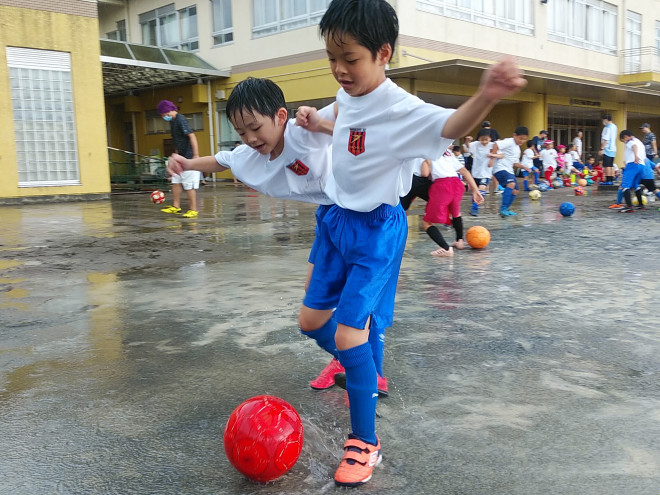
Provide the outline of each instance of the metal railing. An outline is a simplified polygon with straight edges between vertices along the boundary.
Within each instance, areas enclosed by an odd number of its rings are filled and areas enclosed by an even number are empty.
[[[652,46],[622,50],[619,51],[620,69],[620,74],[631,74],[649,72],[660,72],[660,48]]]
[[[108,147],[108,152],[110,172],[110,177],[112,189],[135,189],[152,188],[156,186],[162,186],[167,183],[166,158],[158,156],[148,156],[115,148]]]

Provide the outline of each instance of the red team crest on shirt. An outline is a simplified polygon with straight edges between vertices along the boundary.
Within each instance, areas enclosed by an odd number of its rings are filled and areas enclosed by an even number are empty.
[[[296,175],[301,176],[307,175],[308,171],[309,173],[309,168],[302,162],[300,160],[296,159],[295,161],[288,165],[286,167],[293,171]]]
[[[353,155],[357,156],[365,152],[365,143],[366,129],[362,128],[351,128],[350,131],[348,146],[348,151]]]

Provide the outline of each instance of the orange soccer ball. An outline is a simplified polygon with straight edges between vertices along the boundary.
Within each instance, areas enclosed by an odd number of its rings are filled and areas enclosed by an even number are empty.
[[[467,230],[465,238],[467,242],[472,248],[477,249],[481,249],[485,247],[489,244],[491,236],[489,230],[482,226],[472,226]]]
[[[579,178],[577,182],[579,186],[581,186],[583,187],[587,185],[587,180],[582,178]]]

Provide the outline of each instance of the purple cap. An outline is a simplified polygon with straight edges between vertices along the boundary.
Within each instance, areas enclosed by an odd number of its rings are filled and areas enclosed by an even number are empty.
[[[159,114],[165,114],[171,111],[175,111],[177,110],[177,106],[172,102],[168,100],[162,100],[158,103],[157,108],[157,110]]]

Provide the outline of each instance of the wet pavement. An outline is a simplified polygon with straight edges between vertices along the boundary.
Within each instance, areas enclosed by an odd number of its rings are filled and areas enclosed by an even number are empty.
[[[302,296],[308,250],[314,235],[314,205],[269,199],[245,189],[221,183],[201,190],[201,216],[193,221],[161,213],[145,194],[117,195],[107,201],[0,206],[0,494],[311,494],[344,492],[331,482],[350,423],[342,390],[312,391],[307,383],[327,362],[327,357],[296,330],[296,316]],[[379,401],[377,426],[385,459],[361,494],[501,494],[660,495],[660,326],[658,322],[660,215],[654,202],[647,211],[621,215],[606,208],[614,196],[591,187],[587,196],[575,198],[568,189],[547,192],[536,203],[524,195],[511,207],[521,215],[504,219],[496,215],[499,197],[490,196],[478,219],[465,215],[466,228],[477,223],[491,229],[492,243],[484,250],[463,250],[450,260],[430,257],[434,244],[420,229],[421,202],[413,205],[409,219],[411,228],[400,279],[394,325],[387,333],[384,371],[390,382],[390,397]],[[233,469],[225,458],[221,435],[229,414],[245,398],[269,393],[289,401],[300,413],[306,430],[302,457],[288,475],[268,485],[253,484]],[[568,199],[578,207],[572,218],[561,218],[557,206]]]

